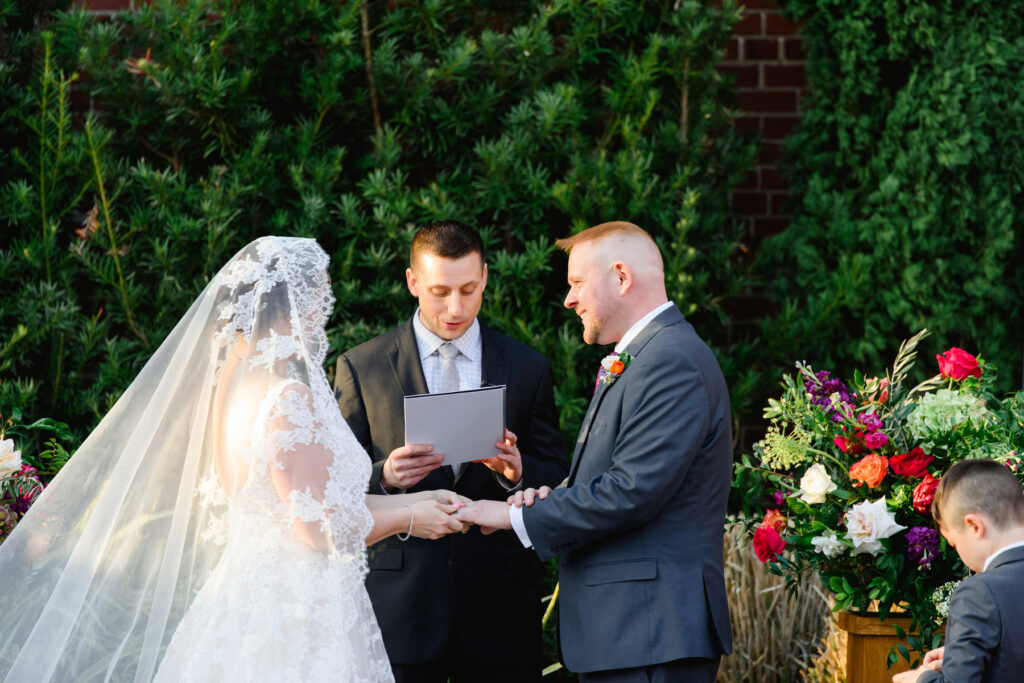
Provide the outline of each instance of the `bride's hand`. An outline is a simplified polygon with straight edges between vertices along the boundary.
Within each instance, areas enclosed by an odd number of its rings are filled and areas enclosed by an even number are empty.
[[[429,498],[445,504],[460,506],[467,505],[472,502],[472,499],[466,497],[451,491],[443,489],[440,489],[428,492]]]
[[[421,538],[432,539],[438,539],[448,534],[463,530],[464,526],[463,522],[453,517],[452,513],[459,509],[462,504],[457,505],[444,503],[437,500],[431,499],[419,501],[410,507],[413,515],[412,526],[412,535]]]

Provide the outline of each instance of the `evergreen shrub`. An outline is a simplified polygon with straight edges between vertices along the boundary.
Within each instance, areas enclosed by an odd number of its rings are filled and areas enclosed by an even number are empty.
[[[331,256],[337,312],[329,327],[333,355],[407,318],[415,307],[403,284],[409,244],[415,227],[436,219],[458,218],[484,231],[491,271],[483,318],[538,349],[555,363],[561,424],[572,444],[601,350],[583,346],[578,319],[563,308],[565,259],[552,248],[553,239],[605,220],[629,219],[652,231],[666,254],[671,295],[707,338],[724,338],[728,322],[719,302],[746,282],[743,267],[735,257],[739,234],[726,209],[726,193],[751,160],[752,146],[731,133],[730,86],[714,70],[739,12],[733,3],[557,0],[553,2],[385,2],[160,0],[101,21],[76,8],[56,14],[11,0],[0,0],[0,47],[20,42],[17,69],[0,69],[0,84],[12,105],[0,119],[5,135],[0,182],[0,405],[14,405],[27,416],[53,415],[83,434],[100,419],[207,281],[235,250],[256,236],[275,233],[316,237]],[[743,364],[732,362],[734,386],[745,387]]]
[[[884,366],[886,350],[927,325],[941,347],[984,348],[988,361],[1000,368],[1000,392],[1019,386],[1024,325],[1018,310],[1024,294],[1022,230],[1024,215],[1024,83],[1024,14],[1015,3],[981,0],[926,2],[854,0],[785,0],[780,4],[792,19],[800,21],[808,56],[809,92],[803,103],[803,120],[788,142],[795,216],[789,230],[767,243],[761,255],[770,263],[770,290],[784,306],[765,328],[763,339],[780,361],[807,360],[849,375],[857,365]]]

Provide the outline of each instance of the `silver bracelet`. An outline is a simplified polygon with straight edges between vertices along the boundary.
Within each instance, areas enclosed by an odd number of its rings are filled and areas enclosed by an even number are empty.
[[[407,504],[403,504],[409,511],[410,515],[409,526],[408,530],[404,536],[400,533],[396,533],[397,538],[401,541],[405,541],[408,540],[412,533],[413,527],[414,513],[412,507]]]

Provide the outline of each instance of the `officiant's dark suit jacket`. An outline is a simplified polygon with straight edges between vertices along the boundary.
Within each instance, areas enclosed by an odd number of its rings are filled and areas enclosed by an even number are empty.
[[[994,559],[987,570],[963,581],[951,597],[946,632],[946,642],[941,672],[928,671],[919,678],[920,683],[956,682],[991,683],[1024,680],[1024,546],[1004,552]]]
[[[615,380],[598,388],[584,417],[567,485],[522,511],[526,530],[541,559],[560,556],[560,639],[563,661],[571,671],[587,672],[644,667],[691,658],[716,658],[731,651],[731,636],[723,571],[723,529],[732,464],[731,420],[727,388],[715,357],[674,305],[651,321],[624,350],[634,359]]]
[[[437,660],[454,628],[467,648],[487,661],[529,666],[540,673],[542,610],[540,584],[542,565],[533,551],[524,548],[511,530],[484,536],[475,526],[465,534],[456,533],[437,540],[387,538],[369,548],[370,572],[366,582],[392,663],[413,664]],[[337,362],[335,392],[345,419],[374,462],[370,493],[380,493],[380,471],[390,451],[404,444],[404,395],[428,393],[411,320],[343,354]],[[541,354],[481,323],[483,382],[506,387],[506,426],[517,435],[523,462],[523,483],[526,487],[555,486],[567,475],[568,466],[554,404],[551,365]],[[505,500],[509,494],[496,480],[492,471],[482,464],[469,464],[456,479],[448,466],[435,470],[409,491],[450,489],[472,499]]]

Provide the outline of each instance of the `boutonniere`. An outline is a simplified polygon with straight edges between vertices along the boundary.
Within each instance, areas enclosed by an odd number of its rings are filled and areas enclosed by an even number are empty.
[[[597,382],[597,387],[605,384],[609,384],[620,375],[621,375],[631,362],[633,358],[628,353],[611,353],[601,361],[601,368]]]

